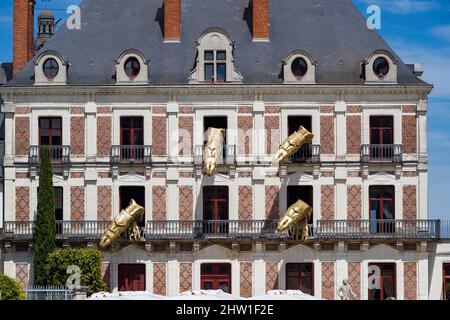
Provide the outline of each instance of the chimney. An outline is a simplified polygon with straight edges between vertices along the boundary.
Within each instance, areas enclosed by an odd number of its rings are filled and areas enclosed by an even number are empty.
[[[269,0],[252,0],[252,8],[253,14],[252,19],[253,41],[269,41]]]
[[[164,42],[179,42],[181,38],[181,0],[164,0]]]
[[[33,57],[34,47],[34,10],[35,0],[14,0],[14,18],[13,22],[14,26],[13,37],[13,76],[20,72],[25,66],[29,60]]]

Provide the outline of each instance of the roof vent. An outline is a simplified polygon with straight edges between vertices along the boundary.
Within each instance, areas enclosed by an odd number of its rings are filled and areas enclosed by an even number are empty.
[[[407,64],[408,67],[417,77],[421,77],[423,75],[424,71],[423,65],[420,63],[415,63],[413,64]]]

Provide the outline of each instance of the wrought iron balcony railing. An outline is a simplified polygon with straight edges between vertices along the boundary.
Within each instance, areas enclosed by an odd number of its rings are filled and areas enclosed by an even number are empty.
[[[402,145],[380,145],[372,144],[370,145],[362,145],[361,150],[361,159],[363,163],[391,162],[398,163],[402,161],[403,150]]]
[[[320,145],[316,145],[308,144],[302,147],[302,148],[289,158],[290,162],[297,163],[318,163],[320,160]]]
[[[219,157],[219,163],[217,164],[228,164],[228,165],[237,163],[236,162],[236,146],[234,145],[225,145],[221,155]],[[204,146],[202,145],[196,145],[195,148],[194,163],[197,165],[201,165],[203,162],[203,156]]]
[[[70,162],[70,146],[64,145],[54,145],[48,146],[50,149],[50,156],[53,164],[64,164]],[[39,145],[41,146],[30,146],[29,151],[29,156],[28,154],[30,164],[36,165],[40,163],[40,157],[42,150],[45,146]]]
[[[152,157],[152,146],[136,145],[114,145],[111,149],[111,163],[115,164],[122,163],[140,163],[147,164],[151,163]]]
[[[440,239],[440,220],[326,220],[317,221],[315,233],[318,240],[340,240],[358,239],[403,240],[415,240]]]

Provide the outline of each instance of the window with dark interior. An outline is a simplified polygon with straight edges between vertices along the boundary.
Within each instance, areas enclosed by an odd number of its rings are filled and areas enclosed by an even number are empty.
[[[231,293],[231,264],[201,264],[201,290],[221,290],[227,293]]]
[[[371,221],[370,228],[371,233],[393,233],[395,230],[395,224],[393,220],[395,219],[395,204],[394,200],[395,190],[394,186],[371,186],[369,189],[370,213],[369,217]]]
[[[308,70],[308,66],[306,60],[300,57],[299,57],[295,59],[294,60],[291,65],[291,69],[292,73],[297,79],[297,80],[301,80],[306,74]]]
[[[119,194],[120,210],[127,208],[130,203],[133,198],[136,203],[145,208],[145,187],[141,186],[121,186],[119,189]],[[140,227],[145,227],[145,218],[143,215],[137,222]]]
[[[229,198],[228,187],[224,186],[205,186],[203,189],[203,214],[204,220],[229,220]]]
[[[309,131],[312,132],[312,116],[288,116],[288,136],[299,130],[300,126],[302,126]],[[312,158],[312,151],[311,144],[306,144],[290,158],[290,161],[295,162],[301,162]]]
[[[389,64],[389,63],[386,58],[382,57],[377,57],[379,58],[376,58],[373,64],[373,70],[376,76],[380,78],[384,78],[389,72],[390,67]]]
[[[226,51],[220,50],[209,50],[204,52],[204,59],[205,63],[204,68],[204,81],[209,82],[226,82],[226,72],[227,68],[226,63]]]
[[[443,288],[444,292],[443,296],[444,300],[449,300],[450,302],[450,263],[446,263],[444,264],[443,265]]]
[[[371,116],[370,119],[370,140],[372,145],[389,145],[393,144],[393,116]]]
[[[203,123],[204,127],[203,126],[204,134],[204,144],[207,140],[207,132],[208,128],[212,128],[225,129],[224,139],[223,154],[223,158],[225,159],[227,154],[226,152],[227,138],[226,131],[228,128],[228,124],[227,117],[225,116],[206,116],[208,117],[204,117]]]
[[[308,204],[312,209],[313,207],[313,187],[311,186],[288,186],[287,189],[287,208],[288,208],[292,205],[299,200],[301,200]],[[309,224],[313,224],[313,216],[312,214],[309,220]]]
[[[379,280],[380,287],[378,288],[368,289],[368,300],[379,300],[396,299],[396,265],[392,263],[372,263],[368,266],[377,266],[380,271],[380,282]],[[374,284],[372,280],[374,276],[374,273],[370,274],[369,272],[369,284]]]
[[[300,290],[307,294],[314,295],[314,280],[313,263],[287,263],[286,266],[286,290]]]
[[[120,120],[121,140],[120,144],[121,144],[121,160],[132,159],[143,159],[144,155],[144,151],[142,147],[144,142],[143,128],[143,124],[144,120],[143,117],[122,117]]]
[[[59,146],[63,145],[62,144],[62,119],[53,117],[40,117],[39,120],[39,145]]]
[[[132,80],[139,75],[141,67],[140,64],[140,63],[137,58],[133,57],[131,57],[127,59],[124,65],[124,68],[127,75],[130,79],[131,80]]]
[[[43,71],[46,78],[50,80],[56,77],[59,71],[59,65],[55,59],[51,58],[50,58],[46,60],[45,61],[43,65]]]
[[[145,291],[146,287],[145,286],[145,264],[118,264],[118,291]]]
[[[63,188],[61,187],[54,187],[55,210],[55,217],[56,221],[62,221],[64,220],[63,215]]]

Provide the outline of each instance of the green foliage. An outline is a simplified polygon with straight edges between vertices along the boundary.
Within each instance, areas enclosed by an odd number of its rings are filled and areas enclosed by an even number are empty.
[[[101,268],[103,257],[102,253],[96,249],[86,248],[81,249],[61,249],[55,251],[48,256],[47,266],[48,282],[49,285],[65,285],[68,278],[67,269],[71,264],[79,267],[81,271],[81,286],[88,286],[88,295],[98,292],[107,290],[107,284],[102,279]]]
[[[25,293],[23,289],[18,282],[14,279],[12,279],[5,275],[0,275],[0,282],[1,300],[25,300]]]
[[[46,145],[41,151],[41,158],[39,178],[38,198],[36,222],[36,234],[34,250],[35,254],[34,261],[34,283],[37,285],[47,285],[47,276],[45,267],[48,254],[49,254],[55,250],[55,238],[56,234],[55,225],[55,208],[54,201],[53,178],[53,169],[50,156],[50,148]]]

